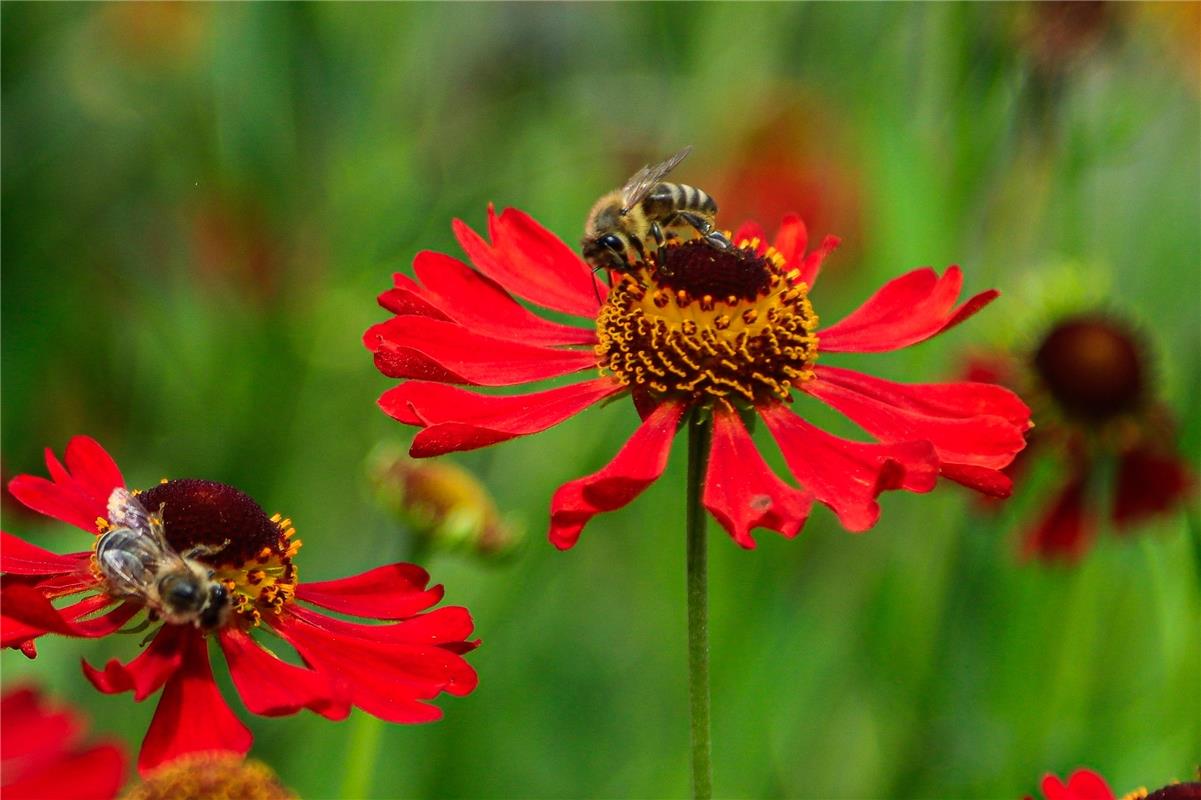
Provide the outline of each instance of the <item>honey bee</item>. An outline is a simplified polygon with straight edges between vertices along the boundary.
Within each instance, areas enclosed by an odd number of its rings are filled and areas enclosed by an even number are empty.
[[[605,195],[596,202],[587,219],[582,247],[583,258],[597,271],[607,269],[619,272],[629,271],[634,263],[646,260],[647,240],[653,241],[662,264],[663,249],[668,239],[694,232],[720,249],[732,247],[729,239],[714,227],[717,204],[707,192],[693,186],[662,181],[692,150],[687,147],[661,162],[645,166],[637,172],[619,189]]]
[[[139,599],[159,618],[170,624],[192,624],[198,628],[208,630],[220,627],[228,618],[232,604],[228,590],[222,583],[213,579],[213,570],[195,558],[224,548],[200,545],[180,554],[166,540],[161,506],[157,514],[150,514],[128,490],[118,487],[111,494],[108,501],[108,517],[113,527],[101,535],[96,546],[96,562],[112,596]]]

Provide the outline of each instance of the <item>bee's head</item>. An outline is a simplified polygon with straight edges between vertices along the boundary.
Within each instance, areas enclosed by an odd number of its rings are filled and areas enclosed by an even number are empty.
[[[628,270],[629,266],[626,254],[628,245],[623,235],[616,232],[608,232],[595,236],[585,237],[582,243],[582,251],[584,259],[596,270],[608,269],[620,272]]]
[[[199,618],[200,625],[207,630],[223,625],[231,607],[231,599],[228,591],[222,583],[214,582],[208,585],[207,602]]]

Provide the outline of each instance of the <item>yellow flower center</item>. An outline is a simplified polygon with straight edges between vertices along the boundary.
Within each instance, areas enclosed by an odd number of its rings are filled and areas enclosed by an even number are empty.
[[[645,392],[655,398],[677,398],[703,404],[739,400],[754,404],[770,401],[789,401],[792,387],[813,378],[812,369],[818,355],[817,318],[808,299],[808,286],[799,280],[800,270],[790,267],[773,247],[758,255],[758,240],[742,242],[728,250],[721,250],[699,239],[667,246],[662,265],[654,258],[621,276],[597,317],[598,341],[596,351],[602,374],[609,374],[636,392]]]
[[[274,772],[263,763],[255,760],[244,760],[239,756],[219,753],[184,755],[157,769],[123,796],[123,800],[179,800],[183,798],[205,798],[209,800],[288,800],[296,796],[280,784]]]

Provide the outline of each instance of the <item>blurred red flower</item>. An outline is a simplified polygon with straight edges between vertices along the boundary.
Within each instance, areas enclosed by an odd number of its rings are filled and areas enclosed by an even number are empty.
[[[114,797],[124,782],[127,758],[121,747],[109,741],[85,746],[81,741],[86,731],[86,723],[71,708],[48,705],[37,690],[29,686],[7,690],[0,700],[0,792],[6,800],[108,800]]]
[[[1087,769],[1079,769],[1071,774],[1066,784],[1056,776],[1051,774],[1045,775],[1041,783],[1041,790],[1046,800],[1119,800],[1103,778],[1099,774]],[[1149,793],[1144,787],[1125,794],[1120,800],[1201,800],[1201,783],[1193,782],[1171,783]]]
[[[984,383],[901,384],[814,362],[823,353],[892,351],[924,341],[962,322],[996,297],[992,290],[955,305],[963,280],[957,266],[939,276],[931,269],[918,269],[888,283],[848,318],[821,330],[808,297],[823,260],[839,241],[830,236],[808,254],[806,226],[794,214],[786,217],[770,247],[759,225],[747,223],[732,237],[737,247],[722,251],[698,240],[667,246],[664,256],[616,278],[611,292],[571,248],[520,210],[508,209],[498,216],[489,209],[489,242],[456,219],[453,230],[475,268],[445,254],[424,251],[415,258],[416,281],[400,273],[378,302],[396,316],[369,329],[363,339],[383,374],[407,380],[380,397],[381,409],[403,423],[420,427],[410,451],[417,458],[477,448],[547,429],[603,400],[628,393],[644,421],[611,463],[595,474],[562,485],[551,500],[550,541],[562,550],[574,545],[589,518],[628,504],[663,472],[675,431],[693,409],[712,410],[713,432],[702,502],[740,546],[754,548],[751,530],[760,526],[790,537],[798,534],[815,499],[831,507],[847,530],[866,531],[879,519],[878,495],[886,490],[930,491],[940,474],[991,495],[1006,495],[1011,485],[1001,471],[1023,446],[1029,410],[1013,392]],[[824,432],[789,410],[795,388],[834,407],[876,437],[876,442],[851,441]],[[799,488],[780,480],[761,457],[746,425],[758,415],[779,445]],[[451,384],[498,387],[530,383],[583,371],[601,373],[588,381],[517,396],[481,394]],[[588,328],[549,321],[520,306],[514,295],[553,310],[592,321]]]
[[[1007,471],[1017,480],[1039,452],[1060,460],[1062,481],[1033,524],[1023,534],[1022,547],[1025,554],[1049,558],[1079,558],[1095,538],[1099,517],[1107,514],[1120,533],[1154,516],[1181,507],[1195,481],[1176,448],[1169,415],[1153,392],[1153,379],[1145,351],[1135,331],[1112,314],[1086,312],[1063,317],[1050,327],[1029,354],[993,353],[975,355],[969,362],[966,378],[1008,386],[1033,400],[1039,425],[1029,436],[1030,446]],[[1106,464],[1112,462],[1116,468],[1108,502],[1096,502]]]
[[[182,754],[207,751],[247,752],[252,735],[232,712],[218,690],[209,664],[208,633],[212,633],[224,654],[234,685],[249,712],[269,716],[288,715],[307,708],[330,719],[344,719],[352,705],[395,724],[438,720],[442,711],[426,702],[442,692],[465,696],[475,688],[478,677],[462,656],[479,643],[467,641],[474,624],[462,606],[426,611],[443,597],[441,586],[427,588],[429,574],[413,564],[393,564],[340,580],[300,583],[293,559],[300,547],[289,520],[267,516],[252,499],[231,486],[204,480],[168,480],[137,495],[145,509],[161,508],[165,538],[178,554],[206,545],[208,554],[196,556],[225,587],[231,600],[230,614],[210,632],[192,624],[161,624],[143,653],[125,665],[112,659],[101,670],[84,663],[85,674],[102,693],[132,692],[138,702],[163,687],[156,711],[141,748],[138,765],[143,773]],[[109,636],[146,609],[148,624],[161,616],[137,597],[115,596],[97,565],[94,549],[60,556],[3,532],[0,644],[35,655],[34,639],[47,633],[86,637]],[[9,484],[11,493],[29,508],[97,535],[109,529],[108,502],[113,490],[126,484],[115,462],[96,441],[79,435],[67,445],[65,467],[48,449],[45,460],[52,479],[20,475]],[[290,663],[262,645],[253,634],[267,629],[295,648],[303,664]],[[298,601],[342,614],[389,622],[381,625],[352,622],[320,613]],[[57,609],[50,601],[82,593],[84,597]]]

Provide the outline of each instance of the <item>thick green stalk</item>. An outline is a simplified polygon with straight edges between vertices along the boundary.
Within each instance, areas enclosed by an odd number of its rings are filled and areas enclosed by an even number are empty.
[[[689,420],[689,436],[686,526],[687,530],[686,567],[688,629],[688,648],[693,794],[697,800],[707,800],[712,797],[712,757],[710,707],[706,516],[701,501],[712,429],[711,417],[702,417],[697,411]]]

